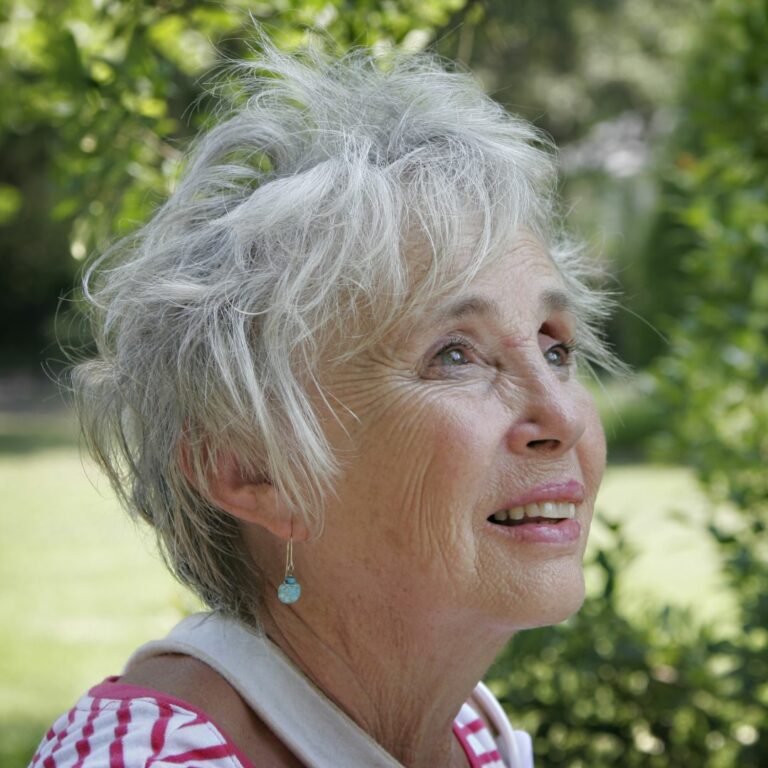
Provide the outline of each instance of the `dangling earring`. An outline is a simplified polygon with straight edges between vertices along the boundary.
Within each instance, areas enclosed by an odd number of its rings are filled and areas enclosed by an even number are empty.
[[[282,604],[290,604],[294,603],[300,598],[301,592],[301,586],[296,579],[294,573],[292,532],[287,544],[286,557],[286,564],[284,580],[279,586],[277,592],[278,598]]]

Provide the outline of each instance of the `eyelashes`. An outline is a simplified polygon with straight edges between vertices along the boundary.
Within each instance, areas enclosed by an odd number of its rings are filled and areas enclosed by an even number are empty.
[[[466,337],[455,335],[447,339],[435,353],[430,360],[429,367],[461,368],[482,361],[474,344]],[[546,347],[542,352],[545,360],[555,367],[562,368],[569,368],[575,361],[575,356],[578,350],[578,341],[573,337],[565,341],[558,341]]]
[[[444,365],[447,367],[458,367],[471,364],[476,358],[476,348],[466,337],[454,336],[447,340],[433,356],[431,361],[431,365]]]
[[[544,353],[545,358],[554,365],[560,367],[564,367],[570,365],[574,362],[574,355],[578,348],[577,340],[573,339],[563,342],[559,342],[547,348]]]

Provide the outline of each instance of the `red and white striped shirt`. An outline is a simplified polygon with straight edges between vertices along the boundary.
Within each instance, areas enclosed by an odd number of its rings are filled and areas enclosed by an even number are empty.
[[[505,767],[495,741],[485,723],[470,705],[465,703],[454,721],[453,731],[460,742],[468,759],[470,768],[478,768],[482,765],[486,768],[505,768]]]
[[[205,713],[188,703],[152,690],[118,683],[118,678],[108,678],[105,682],[92,688],[69,712],[58,719],[44,737],[30,764],[30,768],[177,768],[255,768],[221,728],[213,723]],[[491,733],[472,707],[465,703],[454,722],[453,731],[465,751],[471,768],[505,768]]]

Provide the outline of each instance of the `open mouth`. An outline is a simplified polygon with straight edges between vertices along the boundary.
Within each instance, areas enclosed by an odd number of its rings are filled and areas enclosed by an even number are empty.
[[[488,521],[495,524],[512,527],[530,524],[548,524],[555,525],[566,519],[571,519],[575,517],[576,504],[569,502],[553,502],[532,503],[524,506],[497,511],[489,517]]]

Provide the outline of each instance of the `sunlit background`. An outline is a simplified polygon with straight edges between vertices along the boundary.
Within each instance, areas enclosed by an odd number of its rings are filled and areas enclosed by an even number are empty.
[[[125,0],[5,0],[0,6],[0,738],[1,768],[24,767],[48,724],[92,684],[117,672],[134,646],[165,632],[196,603],[164,570],[148,534],[123,517],[105,481],[79,451],[76,426],[50,379],[60,372],[67,350],[87,350],[89,341],[73,286],[87,258],[146,219],[177,179],[184,143],[206,122],[211,104],[204,92],[208,73],[225,59],[250,55],[247,43],[255,19],[280,46],[293,49],[313,37],[345,49],[354,44],[436,50],[470,68],[495,98],[549,132],[560,146],[563,190],[574,229],[604,266],[622,306],[607,329],[613,346],[634,369],[628,379],[591,381],[606,424],[611,457],[588,562],[589,596],[582,612],[564,625],[520,634],[489,676],[515,723],[532,732],[539,766],[768,767],[768,285],[768,4],[763,0],[397,0],[131,1]]]

